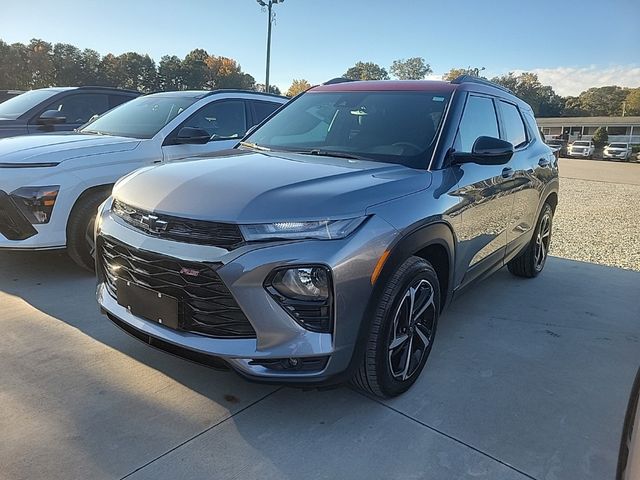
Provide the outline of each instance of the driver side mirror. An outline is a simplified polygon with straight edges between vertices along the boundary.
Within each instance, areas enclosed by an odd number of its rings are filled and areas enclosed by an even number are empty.
[[[487,136],[482,136],[477,138],[473,145],[471,153],[456,152],[453,154],[454,164],[469,163],[474,163],[482,165],[501,165],[507,163],[513,155],[514,151],[514,147],[511,143],[501,139]]]
[[[179,131],[177,136],[174,141],[175,144],[205,144],[209,142],[211,138],[211,136],[206,130],[198,128],[192,127],[182,127]]]
[[[67,117],[58,110],[47,110],[40,115],[37,120],[37,123],[43,125],[50,125],[61,124],[66,123]]]

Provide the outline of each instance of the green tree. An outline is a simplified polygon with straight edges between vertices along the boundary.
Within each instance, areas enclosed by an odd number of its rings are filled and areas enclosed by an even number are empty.
[[[276,86],[274,85],[270,85],[269,88],[269,93],[280,95],[282,94],[280,89]],[[255,86],[255,90],[259,92],[265,92],[265,85],[263,84],[256,84]]]
[[[183,77],[183,73],[182,60],[178,57],[174,55],[172,56],[164,55],[161,59],[158,66],[158,84],[160,90],[167,91],[186,90],[186,84]]]
[[[158,83],[157,72],[155,63],[148,55],[144,55],[134,52],[127,52],[117,57],[117,61],[120,65],[119,70],[122,76],[121,81],[117,86],[130,89],[146,92],[156,91]]]
[[[507,88],[531,106],[536,116],[543,117],[552,117],[561,115],[564,107],[564,102],[562,98],[553,91],[552,87],[548,86],[542,85],[536,74],[528,72],[518,74],[510,73],[498,77],[494,77],[491,81]]]
[[[597,148],[601,148],[608,143],[608,133],[606,127],[598,127],[594,133],[592,140],[593,140],[594,144]]]
[[[82,66],[82,53],[76,46],[68,44],[58,43],[54,45],[51,60],[53,68],[53,84],[60,86],[75,86],[84,84],[84,78]]]
[[[55,82],[55,78],[52,60],[52,48],[51,44],[40,39],[32,39],[26,47],[26,56],[27,66],[31,77],[28,86],[30,88],[42,88],[52,86]]]
[[[421,57],[411,57],[413,58],[395,60],[390,68],[391,73],[400,80],[420,80],[425,78],[425,77],[433,72],[429,64]]]
[[[630,89],[625,101],[626,102],[625,109],[625,115],[640,115],[640,88]]]
[[[447,73],[443,75],[443,80],[447,81],[451,81],[462,75],[467,75],[474,76],[480,78],[487,79],[479,74],[486,69],[483,67],[470,67],[470,66],[466,68],[454,68],[450,69]]]
[[[343,77],[355,80],[388,80],[389,78],[388,72],[383,68],[372,62],[363,62],[359,61],[352,67],[347,70]]]
[[[616,116],[622,114],[622,103],[626,100],[629,90],[618,86],[606,86],[602,87],[593,87],[581,93],[578,98],[580,107],[587,116]]]
[[[305,91],[311,87],[311,84],[305,79],[294,79],[286,94],[287,97],[293,97]]]

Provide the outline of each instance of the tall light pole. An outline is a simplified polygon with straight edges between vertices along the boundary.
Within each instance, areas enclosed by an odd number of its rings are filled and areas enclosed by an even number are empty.
[[[266,10],[268,13],[268,23],[267,44],[266,65],[265,88],[265,92],[269,92],[270,57],[271,49],[271,39],[272,25],[275,18],[275,13],[271,11],[274,4],[283,3],[285,0],[256,0],[258,4],[262,6],[264,11]]]

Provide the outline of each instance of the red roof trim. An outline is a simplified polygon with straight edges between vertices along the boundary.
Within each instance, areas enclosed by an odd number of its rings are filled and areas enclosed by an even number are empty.
[[[385,80],[381,81],[361,81],[347,82],[329,85],[322,85],[312,88],[309,92],[340,92],[363,91],[415,91],[438,92],[453,92],[458,86],[458,85],[443,81],[396,81]]]

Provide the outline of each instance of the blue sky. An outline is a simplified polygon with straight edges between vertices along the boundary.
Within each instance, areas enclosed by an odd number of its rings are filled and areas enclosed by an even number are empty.
[[[552,85],[560,94],[575,94],[589,86],[615,83],[627,86],[640,86],[640,0],[581,0],[576,2],[509,0],[460,0],[453,2],[426,0],[285,0],[284,4],[276,6],[277,20],[273,33],[272,82],[285,89],[294,78],[305,78],[315,84],[341,74],[358,60],[373,61],[387,68],[394,59],[421,56],[427,59],[437,76],[453,67],[474,66],[485,67],[488,76],[519,70],[536,71],[544,82]],[[150,54],[157,62],[164,53],[182,56],[194,48],[203,48],[213,54],[233,57],[259,82],[264,82],[266,16],[254,0],[185,0],[181,2],[160,0],[56,1],[31,0],[27,2],[3,1],[0,23],[0,38],[8,42],[26,42],[34,36],[52,42],[68,42],[83,48],[92,48],[103,54],[136,51]]]

